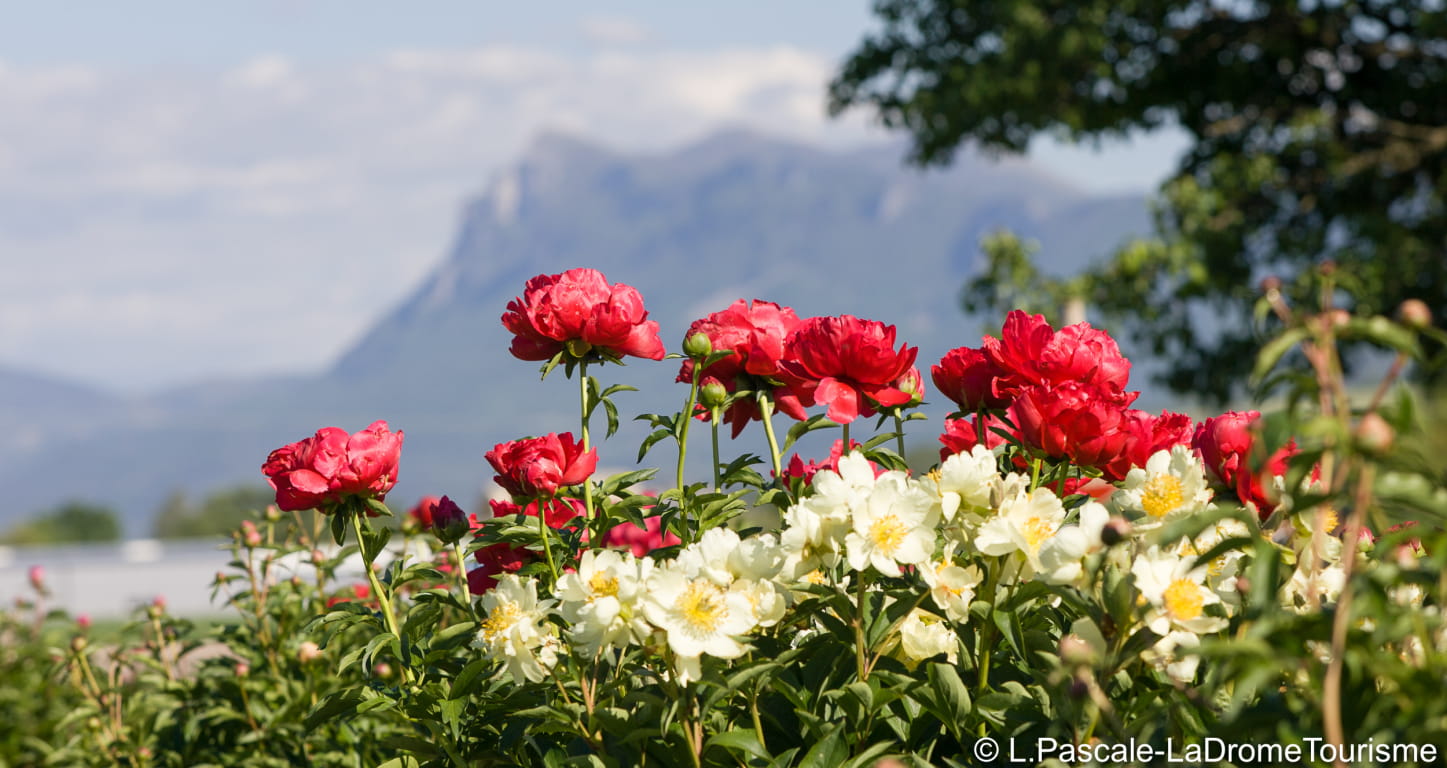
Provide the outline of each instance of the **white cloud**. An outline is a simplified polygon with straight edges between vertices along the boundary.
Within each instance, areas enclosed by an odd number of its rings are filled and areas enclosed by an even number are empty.
[[[831,123],[823,114],[823,86],[833,65],[820,56],[787,47],[694,52],[603,47],[591,55],[569,56],[531,48],[499,46],[482,50],[401,50],[345,65],[308,65],[276,55],[259,55],[224,72],[121,73],[91,68],[0,66],[0,98],[10,119],[0,122],[0,293],[0,360],[134,389],[222,373],[322,368],[387,307],[404,297],[444,255],[461,203],[544,129],[571,128],[620,149],[655,151],[698,138],[723,124],[839,144],[870,135],[860,119]],[[617,19],[591,21],[592,36],[622,43],[648,34]]]
[[[646,42],[651,36],[647,27],[633,20],[614,17],[592,17],[584,19],[580,22],[580,30],[585,40],[599,46],[627,46]]]

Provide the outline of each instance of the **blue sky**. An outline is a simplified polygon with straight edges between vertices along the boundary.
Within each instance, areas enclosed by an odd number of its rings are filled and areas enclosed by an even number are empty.
[[[134,392],[212,377],[320,369],[357,337],[376,316],[407,293],[445,253],[462,202],[522,151],[539,130],[564,130],[625,151],[677,146],[725,126],[741,126],[834,148],[890,140],[861,113],[831,122],[823,114],[823,83],[872,22],[867,3],[848,0],[739,1],[727,3],[437,0],[406,4],[356,0],[152,1],[33,3],[0,0],[0,267],[0,364],[65,375],[116,390]],[[1109,144],[1102,152],[1038,142],[1031,159],[1077,187],[1106,191],[1148,191],[1169,171],[1182,140],[1170,135]]]

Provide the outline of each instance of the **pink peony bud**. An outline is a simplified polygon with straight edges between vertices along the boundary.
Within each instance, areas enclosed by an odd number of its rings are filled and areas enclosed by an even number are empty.
[[[310,641],[304,641],[299,645],[297,654],[298,660],[302,663],[309,663],[318,659],[323,655],[317,643]]]
[[[43,596],[49,594],[45,584],[45,572],[43,567],[39,565],[32,565],[28,571],[28,577],[30,585],[35,591]]]

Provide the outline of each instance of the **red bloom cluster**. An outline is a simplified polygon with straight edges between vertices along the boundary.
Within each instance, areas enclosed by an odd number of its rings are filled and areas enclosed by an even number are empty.
[[[312,437],[273,450],[261,468],[275,492],[277,506],[284,511],[315,509],[330,512],[350,497],[369,497],[382,501],[396,483],[403,432],[391,432],[386,422],[378,420],[354,435],[335,427],[322,428]]]
[[[1250,427],[1261,417],[1258,411],[1235,412],[1230,410],[1220,416],[1206,419],[1194,432],[1191,443],[1210,475],[1226,487],[1234,491],[1241,502],[1254,507],[1261,519],[1265,520],[1275,510],[1276,504],[1269,498],[1262,478],[1286,473],[1288,459],[1297,452],[1294,441],[1278,450],[1265,460],[1262,473],[1252,473],[1250,455],[1256,442]]]
[[[828,405],[827,418],[841,424],[849,424],[860,416],[872,416],[879,408],[890,408],[918,402],[924,393],[919,373],[913,367],[918,348],[905,346],[895,350],[896,328],[876,321],[842,315],[811,318],[802,322],[788,337],[780,366],[793,380],[793,388],[802,403]]]
[[[666,355],[655,321],[649,320],[638,290],[623,284],[610,285],[601,272],[580,267],[555,275],[539,275],[528,281],[523,295],[509,303],[501,323],[515,335],[510,352],[521,360],[544,361],[565,350],[578,359],[595,352],[610,359],[631,356],[660,360]]]
[[[598,458],[596,449],[584,450],[571,433],[558,434],[552,433],[544,436],[499,443],[485,457],[497,473],[495,481],[514,497],[529,498],[552,497],[560,487],[582,483],[595,471]]]
[[[632,523],[622,523],[611,528],[605,536],[604,545],[610,547],[626,548],[636,557],[640,558],[657,549],[682,544],[681,539],[674,534],[663,530],[661,517],[655,515],[644,519],[645,527],[640,527]]]
[[[799,420],[807,418],[803,406],[790,384],[791,377],[781,368],[786,338],[802,322],[793,310],[768,301],[740,299],[726,309],[693,322],[685,335],[686,339],[700,333],[708,338],[715,352],[727,351],[733,353],[706,366],[707,376],[717,380],[730,394],[741,390],[769,392],[779,410]],[[730,405],[725,412],[724,421],[732,425],[732,436],[737,437],[749,421],[762,418],[756,401],[745,397]],[[685,359],[676,380],[680,382],[691,382],[696,361]],[[708,409],[702,409],[701,418],[708,418]]]
[[[832,445],[829,457],[822,462],[811,460],[806,464],[799,454],[794,454],[784,469],[784,475],[791,480],[797,478],[802,480],[805,486],[812,483],[812,479],[820,470],[838,471],[839,462],[844,454],[843,439],[836,439]],[[870,465],[874,470],[876,478],[887,470],[871,461]],[[851,450],[862,447],[859,441],[851,439]]]

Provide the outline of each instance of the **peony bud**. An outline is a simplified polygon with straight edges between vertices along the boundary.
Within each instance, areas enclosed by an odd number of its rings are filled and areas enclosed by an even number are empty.
[[[320,567],[326,562],[326,555],[319,549],[313,549],[311,553],[311,558],[313,565]]]
[[[1359,444],[1366,451],[1373,454],[1382,454],[1390,450],[1394,442],[1395,431],[1377,412],[1369,412],[1360,420],[1356,431]]]
[[[320,658],[322,653],[319,647],[315,642],[309,641],[304,641],[299,645],[297,654],[298,660],[302,663],[309,663]]]
[[[267,522],[276,523],[281,520],[281,510],[274,504],[269,504],[264,511],[264,518]]]
[[[443,542],[449,544],[455,543],[470,532],[471,525],[467,515],[460,507],[447,496],[443,496],[437,503],[432,512],[432,532]]]
[[[685,355],[696,360],[702,360],[713,352],[713,346],[710,338],[706,333],[696,332],[687,337],[684,341],[683,348]]]
[[[242,521],[241,532],[241,538],[244,545],[248,548],[256,548],[262,544],[262,538],[254,522],[248,520]]]
[[[717,379],[713,377],[707,377],[702,383],[700,390],[700,401],[705,407],[710,409],[722,407],[727,403],[729,393],[724,385]]]
[[[83,613],[76,616],[76,624],[81,631],[85,631],[90,628],[92,621],[88,614]]]
[[[373,673],[375,677],[386,679],[391,677],[393,672],[391,665],[385,662],[380,662],[373,666]]]
[[[1280,290],[1282,286],[1282,281],[1278,276],[1270,275],[1263,278],[1260,283],[1260,290],[1264,293],[1269,294]]]
[[[77,653],[83,652],[86,648],[88,644],[87,639],[81,635],[77,635],[72,638],[70,645],[71,650]]]
[[[1059,646],[1059,651],[1062,662],[1071,665],[1088,665],[1094,663],[1096,655],[1093,648],[1084,640],[1078,636],[1073,634],[1062,635]]]
[[[30,585],[41,597],[49,594],[45,584],[45,575],[44,568],[39,565],[32,565],[28,571],[28,577]]]
[[[245,677],[249,675],[250,668],[248,663],[244,661],[241,661],[236,664],[234,671],[236,677]]]
[[[1414,298],[1405,300],[1399,307],[1397,314],[1400,321],[1407,326],[1418,329],[1424,329],[1431,326],[1433,319],[1432,312],[1425,302]]]
[[[1101,530],[1101,543],[1108,547],[1113,546],[1127,539],[1131,534],[1133,529],[1129,521],[1117,517],[1109,519]]]

